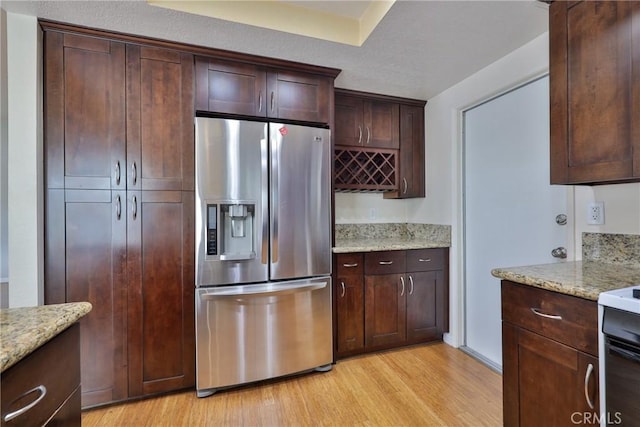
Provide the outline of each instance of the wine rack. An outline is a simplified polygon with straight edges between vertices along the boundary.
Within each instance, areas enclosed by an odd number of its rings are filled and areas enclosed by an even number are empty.
[[[388,149],[372,149],[352,147],[342,147],[336,146],[334,153],[334,186],[336,191],[343,192],[355,191],[360,192],[365,191],[384,192],[398,190],[398,150]]]

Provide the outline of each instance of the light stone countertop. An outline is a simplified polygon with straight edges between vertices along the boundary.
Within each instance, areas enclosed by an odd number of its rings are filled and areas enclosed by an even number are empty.
[[[336,239],[333,251],[335,253],[369,252],[374,251],[399,250],[415,249],[438,248],[446,248],[450,247],[449,241],[425,240],[412,238],[400,237],[398,238],[372,238],[350,239]]]
[[[632,286],[640,283],[640,267],[632,265],[620,265],[595,261],[574,261],[549,264],[503,268],[496,268],[491,271],[492,275],[498,278],[579,297],[596,301],[601,292]]]
[[[88,302],[58,304],[19,308],[0,309],[0,373],[4,371],[18,362],[26,356],[51,339],[91,311],[92,307]]]

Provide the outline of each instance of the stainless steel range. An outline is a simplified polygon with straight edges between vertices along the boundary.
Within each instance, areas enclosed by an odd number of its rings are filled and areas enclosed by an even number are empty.
[[[330,131],[326,129],[285,124],[198,117],[196,123],[196,386],[199,398],[210,395],[217,389],[313,369],[329,370],[332,362],[330,183]]]
[[[600,295],[598,301],[599,307],[599,353],[600,375],[600,426],[612,425],[631,426],[640,426],[640,285],[626,288],[605,292]]]

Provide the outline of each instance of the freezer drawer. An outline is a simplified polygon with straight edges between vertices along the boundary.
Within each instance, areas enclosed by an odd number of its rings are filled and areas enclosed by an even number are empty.
[[[295,373],[317,368],[321,370],[331,369],[332,356],[331,277],[313,279],[238,286],[199,288],[196,292],[196,359],[197,395],[202,397],[212,394],[216,389]]]

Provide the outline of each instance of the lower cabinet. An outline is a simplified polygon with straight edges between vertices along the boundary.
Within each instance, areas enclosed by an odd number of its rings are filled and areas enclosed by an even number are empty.
[[[597,348],[597,302],[503,281],[502,286],[503,378],[503,409],[505,426],[525,426],[590,424],[598,424],[598,367]]]
[[[448,249],[433,249],[385,251],[378,252],[337,254],[335,258],[336,278],[335,282],[336,320],[336,357],[346,357],[355,354],[440,339],[448,329]]]
[[[2,419],[0,426],[61,426],[68,427],[81,425],[80,382],[80,324],[75,323],[11,367],[2,373],[2,378],[0,394]]]
[[[195,382],[194,329],[194,194],[189,191],[131,191],[50,189],[47,194],[46,223],[45,300],[46,304],[87,301],[94,307],[80,324],[82,395],[82,406],[87,407],[125,400],[134,397],[193,386]]]

